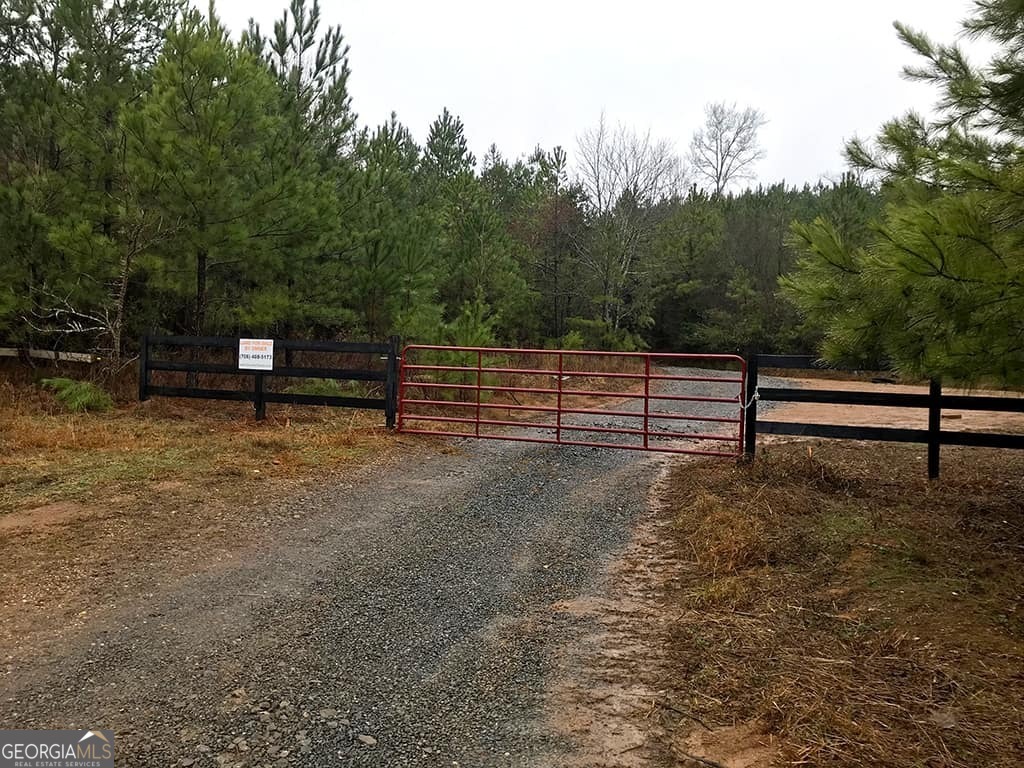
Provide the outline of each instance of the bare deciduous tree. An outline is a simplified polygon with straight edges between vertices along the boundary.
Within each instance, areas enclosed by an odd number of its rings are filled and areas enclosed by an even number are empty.
[[[610,328],[618,330],[624,322],[642,313],[645,278],[644,247],[655,229],[660,211],[658,204],[680,193],[685,188],[686,170],[670,141],[652,139],[650,132],[640,134],[625,126],[609,127],[603,114],[598,125],[579,136],[577,172],[579,182],[585,192],[593,227],[591,236],[577,244],[581,258],[597,280],[602,321]]]
[[[642,135],[623,125],[612,128],[608,126],[603,113],[598,124],[578,137],[578,174],[590,203],[598,212],[605,213],[611,211],[625,195],[641,206],[650,206],[679,192],[685,185],[685,173],[682,163],[670,141],[653,139],[649,131]]]
[[[740,110],[735,106],[720,102],[709,104],[705,107],[705,123],[693,136],[690,147],[690,159],[696,174],[710,186],[716,195],[722,195],[732,182],[753,178],[752,166],[766,155],[758,142],[758,131],[767,121],[762,112],[750,107]]]

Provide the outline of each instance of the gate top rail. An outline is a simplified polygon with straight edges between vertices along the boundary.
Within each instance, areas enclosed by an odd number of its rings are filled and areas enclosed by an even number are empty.
[[[517,348],[410,344],[405,347],[403,352],[411,350],[431,350],[451,352],[478,352],[490,354],[531,354],[556,356],[560,355],[579,356],[647,358],[705,361],[711,360],[736,362],[745,365],[745,360],[742,356],[735,354],[666,353],[658,352],[620,352],[593,350],[570,350]]]

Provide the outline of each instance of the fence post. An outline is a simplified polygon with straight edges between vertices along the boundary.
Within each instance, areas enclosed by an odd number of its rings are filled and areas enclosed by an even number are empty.
[[[256,420],[263,421],[266,415],[266,404],[264,398],[264,374],[261,372],[255,372],[255,400]]]
[[[937,379],[931,379],[929,389],[928,422],[928,473],[929,479],[935,479],[939,477],[940,471],[941,426],[941,381]]]
[[[140,340],[139,371],[138,394],[139,402],[148,400],[149,354],[149,335],[143,335]]]
[[[643,448],[649,449],[649,436],[650,392],[651,370],[651,354],[646,354],[645,359],[644,388],[644,399]]]
[[[398,363],[400,340],[398,336],[390,336],[388,342],[389,346],[386,373],[385,398],[385,408],[386,426],[389,430],[396,426],[396,416],[398,409]]]
[[[758,400],[754,397],[757,391],[759,374],[758,365],[758,353],[752,350],[748,352],[746,386],[744,393],[747,402],[743,403],[744,411],[744,458],[748,461],[753,461],[756,452],[757,414]]]
[[[479,437],[480,433],[481,405],[482,369],[482,350],[477,350],[477,357],[476,397],[476,421],[475,428],[476,436]]]
[[[562,393],[563,387],[564,355],[564,351],[559,350],[558,355],[557,407],[556,422],[556,443],[561,445],[562,417],[562,410],[563,398]]]

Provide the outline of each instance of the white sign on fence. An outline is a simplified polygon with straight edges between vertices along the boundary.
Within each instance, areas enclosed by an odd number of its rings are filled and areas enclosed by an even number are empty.
[[[243,370],[256,370],[269,371],[273,370],[274,358],[274,339],[250,339],[240,338],[239,342],[238,355],[238,369]]]

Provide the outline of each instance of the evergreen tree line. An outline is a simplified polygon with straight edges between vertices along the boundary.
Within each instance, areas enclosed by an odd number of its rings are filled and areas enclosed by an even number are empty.
[[[803,245],[789,237],[792,222],[831,221],[849,246],[865,242],[884,201],[853,174],[833,183],[795,189],[781,184],[728,193],[761,154],[755,142],[761,115],[712,104],[706,125],[693,139],[689,171],[670,144],[604,122],[582,134],[573,155],[559,147],[511,160],[493,146],[479,162],[469,150],[463,122],[445,108],[421,147],[396,116],[372,130],[359,125],[348,91],[348,49],[339,28],[323,25],[318,5],[295,0],[266,32],[254,23],[233,37],[212,11],[205,15],[177,0],[0,0],[0,339],[19,344],[99,351],[115,364],[130,357],[139,334],[149,330],[177,333],[366,339],[398,334],[408,340],[466,345],[503,344],[619,349],[811,351],[825,323],[778,295],[778,280],[791,272]],[[715,131],[732,131],[738,150],[731,156],[715,156]]]

